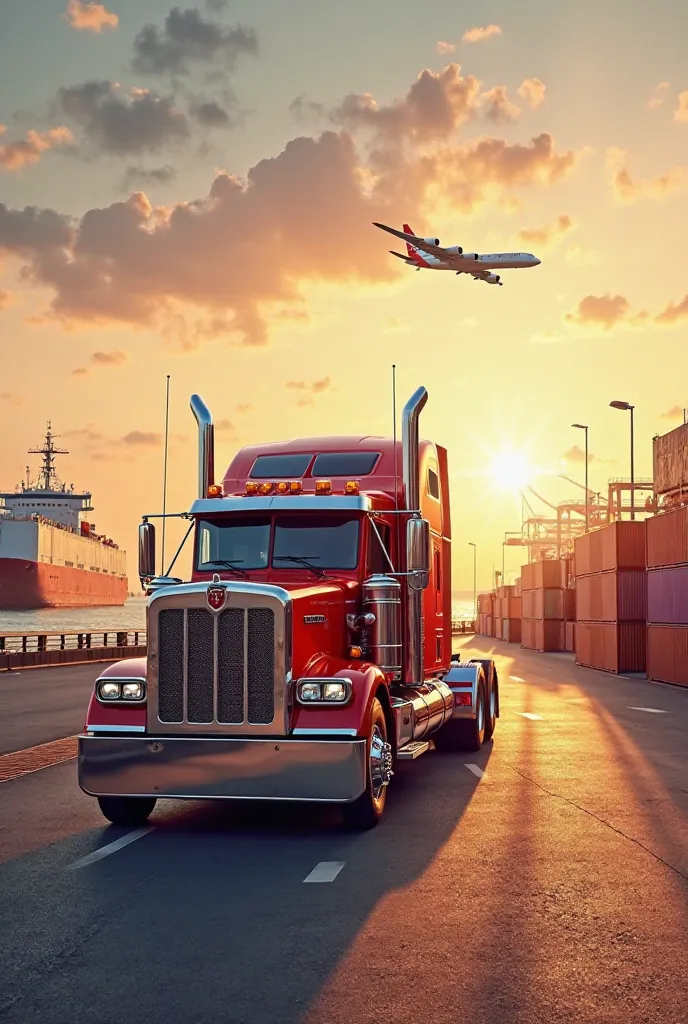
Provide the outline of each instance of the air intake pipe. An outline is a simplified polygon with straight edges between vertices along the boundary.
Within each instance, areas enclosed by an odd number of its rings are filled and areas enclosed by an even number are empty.
[[[402,415],[402,451],[404,491],[407,511],[418,515],[420,507],[419,456],[419,416],[428,399],[427,390],[421,386],[413,394],[404,407]],[[407,624],[403,680],[408,685],[417,684],[423,682],[422,615],[422,591],[413,587],[410,575],[407,579]],[[409,566],[409,546],[407,542],[407,570]]]
[[[208,497],[208,489],[214,482],[214,426],[211,413],[199,395],[193,394],[190,400],[190,407],[198,425],[198,498],[203,499]]]

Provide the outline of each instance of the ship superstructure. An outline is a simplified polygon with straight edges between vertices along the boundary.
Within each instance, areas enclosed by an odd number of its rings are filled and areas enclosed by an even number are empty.
[[[1,609],[122,605],[127,595],[126,555],[110,538],[95,533],[95,526],[86,517],[93,509],[90,492],[77,492],[60,481],[55,469],[55,456],[70,454],[67,450],[56,447],[50,421],[48,423],[43,445],[29,450],[29,454],[42,455],[41,469],[33,481],[27,467],[26,478],[13,492],[0,492],[0,602]]]

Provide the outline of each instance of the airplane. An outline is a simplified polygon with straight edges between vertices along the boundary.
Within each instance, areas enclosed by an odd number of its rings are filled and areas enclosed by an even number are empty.
[[[403,260],[407,265],[412,266],[417,270],[426,269],[446,270],[461,274],[471,275],[474,280],[481,280],[489,284],[503,286],[499,275],[494,270],[527,268],[540,265],[541,260],[530,253],[495,253],[491,254],[465,253],[461,246],[440,247],[438,238],[424,238],[416,236],[408,224],[403,224],[403,232],[382,224],[373,221],[373,225],[406,241],[407,256],[391,250],[390,253]]]

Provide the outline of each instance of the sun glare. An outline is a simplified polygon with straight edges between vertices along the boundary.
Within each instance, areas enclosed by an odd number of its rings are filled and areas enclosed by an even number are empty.
[[[511,450],[504,450],[496,455],[493,460],[490,471],[490,475],[500,490],[516,492],[521,490],[529,484],[535,472],[526,455],[522,452]]]

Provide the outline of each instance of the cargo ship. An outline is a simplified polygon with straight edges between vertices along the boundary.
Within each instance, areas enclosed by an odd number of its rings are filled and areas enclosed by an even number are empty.
[[[111,539],[96,533],[94,524],[85,518],[93,509],[90,492],[80,493],[60,482],[55,470],[55,456],[70,453],[56,447],[49,421],[43,446],[28,451],[42,456],[42,467],[35,482],[30,479],[28,466],[25,480],[12,492],[0,493],[0,610],[107,606],[123,606],[127,596],[126,554]]]

